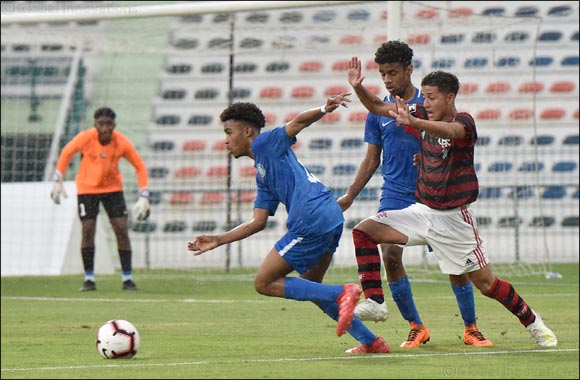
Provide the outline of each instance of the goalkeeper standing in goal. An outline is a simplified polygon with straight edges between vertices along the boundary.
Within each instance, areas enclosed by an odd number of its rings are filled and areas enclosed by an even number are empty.
[[[134,166],[137,176],[141,195],[132,210],[133,217],[138,220],[144,220],[149,216],[148,177],[146,165],[128,138],[119,132],[114,130],[116,114],[111,108],[103,107],[94,111],[94,128],[79,132],[73,139],[64,146],[57,162],[51,197],[55,204],[60,204],[60,196],[67,197],[62,181],[66,170],[74,154],[81,152],[80,167],[76,177],[78,212],[82,226],[81,252],[85,274],[85,281],[80,291],[96,291],[96,284],[94,270],[96,219],[99,212],[99,206],[101,202],[107,213],[116,237],[122,272],[122,289],[135,291],[139,289],[132,279],[132,252],[128,232],[128,218],[119,163],[120,158],[125,158]]]
[[[460,87],[456,75],[441,71],[433,71],[422,79],[421,86],[424,97],[424,106],[417,106],[417,110],[428,118],[419,118],[412,115],[403,99],[396,96],[397,107],[395,112],[379,98],[373,95],[360,84],[356,93],[365,107],[373,113],[393,117],[401,128],[413,127],[420,131],[421,141],[421,157],[416,192],[416,203],[404,209],[381,212],[362,221],[353,230],[355,251],[368,250],[377,250],[377,244],[392,243],[408,246],[429,244],[437,257],[440,270],[444,273],[452,275],[466,274],[482,294],[499,302],[514,315],[527,330],[538,345],[545,347],[557,346],[557,337],[545,324],[539,314],[532,309],[513,287],[511,283],[497,277],[491,270],[483,241],[478,231],[475,216],[471,213],[470,204],[477,200],[479,189],[478,181],[474,166],[474,149],[477,138],[477,131],[474,119],[469,113],[456,111],[455,100]]]
[[[276,128],[260,133],[266,122],[262,112],[254,103],[235,103],[223,111],[220,116],[226,137],[226,147],[235,158],[249,157],[255,161],[257,190],[252,219],[220,235],[201,235],[188,243],[188,249],[198,255],[220,246],[244,239],[264,229],[269,216],[274,215],[280,202],[285,205],[288,216],[287,223],[288,232],[277,241],[262,263],[256,275],[254,285],[257,292],[267,296],[313,302],[331,318],[338,322],[336,332],[339,337],[347,332],[360,342],[359,346],[346,350],[349,354],[387,353],[391,350],[382,337],[374,335],[354,314],[354,309],[360,297],[361,290],[359,284],[330,285],[322,284],[323,278],[331,262],[343,231],[344,216],[331,191],[300,163],[291,148],[296,141],[297,134],[340,106],[346,107],[348,93],[329,97],[325,105],[302,112],[289,122]],[[294,270],[300,273],[299,277],[287,276]]]

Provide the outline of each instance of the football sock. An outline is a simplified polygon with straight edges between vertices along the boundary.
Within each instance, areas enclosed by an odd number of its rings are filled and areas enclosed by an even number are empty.
[[[131,272],[126,273],[124,272],[123,271],[122,278],[122,282],[124,282],[128,280],[131,280],[132,278]]]
[[[132,270],[131,255],[131,250],[119,250],[118,252],[119,254],[122,272],[124,273],[128,273],[130,274]]]
[[[395,282],[389,282],[388,285],[391,291],[392,296],[403,318],[409,322],[413,322],[419,324],[423,324],[415,305],[411,288],[408,276],[405,277]]]
[[[89,281],[96,282],[94,273],[91,271],[89,272],[85,272],[85,281]]]
[[[452,285],[452,289],[456,297],[457,303],[465,326],[469,326],[476,323],[476,317],[472,283],[470,282],[464,286],[460,286]]]
[[[369,345],[373,343],[376,338],[376,335],[364,325],[360,319],[355,315],[351,327],[346,330],[352,336],[358,341],[364,344]],[[321,302],[316,304],[328,315],[334,320],[336,321],[338,320],[339,308],[337,302]]]
[[[91,275],[94,271],[94,265],[95,249],[96,248],[93,247],[89,248],[81,248],[81,252],[83,263],[85,273],[91,273]]]
[[[359,278],[365,298],[369,298],[381,304],[384,303],[384,294],[382,289],[381,272],[381,259],[377,245],[368,234],[360,230],[354,229],[353,234],[355,249],[355,253],[358,269]]]
[[[484,293],[485,296],[495,299],[501,303],[513,314],[518,318],[523,326],[527,326],[535,321],[535,316],[528,304],[522,299],[509,282],[500,279],[496,277],[495,281],[488,292]]]
[[[296,277],[285,277],[285,298],[303,301],[331,302],[335,302],[337,297],[344,291],[342,285],[331,285],[323,284]]]

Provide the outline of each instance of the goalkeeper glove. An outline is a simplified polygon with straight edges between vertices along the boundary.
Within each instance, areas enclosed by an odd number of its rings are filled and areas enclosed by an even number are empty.
[[[62,181],[62,175],[57,171],[54,175],[54,181],[50,196],[55,204],[60,204],[60,198],[61,194],[64,198],[67,198],[67,194],[64,188]]]
[[[150,206],[148,197],[149,193],[147,189],[142,189],[140,192],[140,196],[138,200],[134,205],[132,209],[132,214],[134,218],[139,221],[144,221],[149,217],[150,213],[149,206]]]

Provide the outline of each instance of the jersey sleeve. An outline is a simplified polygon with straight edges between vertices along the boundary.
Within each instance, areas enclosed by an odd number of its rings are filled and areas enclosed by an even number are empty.
[[[463,112],[464,113],[459,113],[455,116],[454,120],[459,123],[463,124],[466,131],[467,137],[471,138],[472,140],[475,136],[476,138],[475,122],[471,115],[467,113]]]
[[[286,134],[285,124],[278,127],[269,131],[263,132],[255,141],[255,145],[252,146],[256,148],[261,151],[268,152],[275,156],[281,156],[285,154],[291,146],[296,142],[296,138],[291,138]]]
[[[87,131],[83,131],[77,135],[63,147],[56,164],[56,170],[64,176],[66,170],[73,156],[78,152],[80,152],[85,144],[89,139],[91,135]]]
[[[381,145],[382,141],[379,126],[379,116],[370,112],[369,112],[366,119],[365,126],[364,141],[370,144]]]
[[[254,208],[259,208],[268,210],[270,217],[274,215],[278,207],[279,201],[264,185],[257,181],[257,192],[256,197],[254,203]]]

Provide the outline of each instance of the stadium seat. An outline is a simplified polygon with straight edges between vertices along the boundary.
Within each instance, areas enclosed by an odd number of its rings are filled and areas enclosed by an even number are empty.
[[[564,145],[579,145],[580,137],[580,135],[576,134],[574,135],[569,135],[565,137],[562,143]]]
[[[520,65],[520,58],[516,56],[510,56],[506,57],[502,57],[496,62],[496,66],[501,67],[509,67],[511,68],[516,67]]]
[[[224,23],[229,20],[230,14],[228,13],[219,13],[215,14],[212,20],[213,23]]]
[[[202,74],[215,74],[223,72],[225,68],[225,65],[221,63],[208,63],[204,65],[203,65],[200,71],[201,71]]]
[[[501,198],[502,196],[502,188],[500,187],[481,187],[480,190],[478,199],[494,199]]]
[[[234,66],[234,72],[239,73],[252,73],[256,72],[258,67],[257,64],[253,63],[249,63],[245,62],[247,63],[239,63]]]
[[[216,140],[212,146],[212,150],[215,151],[225,151],[226,149],[226,145],[225,140]]]
[[[300,72],[319,72],[323,69],[324,65],[323,61],[314,60],[312,61],[306,61],[300,64],[299,69]]]
[[[476,222],[478,227],[480,228],[484,228],[489,227],[492,223],[492,218],[488,216],[476,216]]]
[[[201,168],[196,166],[185,166],[177,169],[174,173],[175,178],[182,179],[190,179],[198,177],[201,173]]]
[[[547,199],[561,199],[565,197],[566,195],[566,190],[564,186],[549,186],[544,189],[544,190],[542,194],[542,198]]]
[[[213,120],[213,116],[211,115],[206,115],[200,114],[202,115],[193,115],[189,118],[188,123],[188,125],[198,126],[198,125],[202,126],[211,124]]]
[[[158,225],[154,222],[148,221],[144,221],[142,222],[130,223],[130,227],[132,231],[140,233],[151,233],[155,231]]]
[[[186,192],[176,192],[171,195],[169,200],[169,204],[173,206],[183,206],[192,204],[194,200],[194,196],[192,193]]]
[[[317,176],[321,176],[324,175],[326,169],[324,165],[307,165],[308,170],[313,174]]]
[[[476,32],[472,38],[472,44],[488,43],[492,43],[496,40],[497,36],[494,32]]]
[[[204,140],[188,140],[183,143],[183,151],[186,152],[199,152],[203,150],[205,150],[205,148],[207,144]]]
[[[263,99],[277,99],[282,97],[283,93],[283,89],[281,87],[275,86],[271,86],[273,87],[265,87],[260,90],[260,92],[259,97]]]
[[[370,12],[364,9],[354,9],[349,11],[347,15],[347,19],[351,21],[366,21],[368,20],[370,16]]]
[[[448,18],[458,18],[471,16],[473,14],[473,10],[471,7],[463,6],[462,7],[458,7],[450,9],[448,13]]]
[[[192,231],[197,232],[206,232],[206,233],[215,231],[217,228],[217,222],[214,220],[201,220],[193,223],[192,227]]]
[[[568,216],[563,219],[561,225],[563,227],[578,227],[580,224],[580,220],[579,216]]]
[[[550,216],[537,216],[532,218],[532,220],[529,225],[531,227],[549,227],[555,224],[555,218]]]
[[[529,66],[545,67],[550,66],[553,62],[554,61],[553,57],[547,56],[541,56],[533,58],[529,61]]]
[[[166,177],[169,173],[169,169],[167,167],[163,167],[153,166],[148,168],[148,173],[150,178],[153,179],[161,179]]]
[[[280,62],[273,62],[268,64],[265,68],[266,72],[273,73],[283,73],[289,70],[290,68],[290,63],[288,62],[282,61]]]
[[[323,116],[318,122],[322,124],[331,124],[339,122],[341,118],[341,114],[337,112],[332,112],[334,113],[328,113]]]
[[[363,37],[360,35],[345,35],[340,38],[339,43],[339,44],[344,45],[360,45],[363,41]]]
[[[257,169],[253,166],[251,165],[248,165],[240,167],[240,175],[243,177],[255,177],[257,173]]]
[[[486,87],[485,92],[491,94],[503,94],[508,92],[511,90],[511,86],[509,82],[503,81],[499,81],[501,82],[495,82],[491,83]]]
[[[477,120],[495,120],[500,118],[501,114],[501,110],[499,108],[497,109],[487,109],[479,111],[476,116]]]
[[[522,108],[512,110],[509,114],[509,118],[512,120],[527,120],[533,117],[534,113],[532,109]]]
[[[467,82],[469,83],[461,83],[460,86],[459,93],[463,95],[472,94],[476,93],[479,87],[477,83],[471,82],[472,83]]]
[[[580,109],[577,108],[574,112],[572,116],[575,119],[579,119],[580,113]]]
[[[443,35],[440,40],[441,44],[458,44],[462,42],[463,42],[465,35],[463,34],[460,33],[456,34]]]
[[[342,59],[344,60],[339,60],[334,62],[331,67],[333,71],[346,71],[348,68],[350,61],[349,59],[347,60]]]
[[[166,152],[174,150],[175,145],[173,141],[156,141],[151,145],[151,149],[155,152]]]
[[[316,12],[313,16],[313,21],[318,22],[328,22],[333,21],[336,17],[336,11],[330,9],[328,10],[323,10]]]
[[[517,17],[533,17],[538,16],[539,10],[536,6],[525,5],[517,8],[514,14]]]
[[[300,86],[294,88],[291,93],[291,97],[294,98],[308,98],[312,97],[315,93],[315,88],[312,86]]]
[[[570,41],[574,42],[575,41],[579,41],[580,37],[580,35],[579,31],[574,31],[576,32],[573,32],[570,38]]]
[[[353,175],[356,171],[356,166],[352,164],[339,164],[334,166],[332,170],[332,174],[335,176],[348,175]]]
[[[215,205],[220,204],[225,201],[225,194],[222,192],[207,192],[203,193],[200,200],[200,204],[203,205]]]
[[[375,188],[364,187],[359,194],[356,199],[356,200],[361,201],[375,201],[379,199],[379,189]]]
[[[324,91],[324,95],[327,97],[340,94],[342,93],[346,93],[350,92],[348,87],[344,85],[335,85],[327,87]]]
[[[164,224],[163,231],[169,233],[182,232],[186,230],[186,224],[184,221],[180,221],[174,220],[176,221],[169,221]]]
[[[314,139],[310,141],[309,145],[309,149],[312,150],[330,150],[332,147],[332,139],[328,138],[317,138],[319,139]]]
[[[250,23],[256,24],[257,23],[263,24],[267,22],[269,18],[270,14],[266,12],[255,12],[248,15],[247,15],[245,20]]]
[[[224,165],[217,165],[215,166],[211,166],[207,169],[206,173],[206,177],[213,178],[220,178],[227,177],[228,173],[228,167]]]
[[[541,146],[550,145],[555,141],[555,137],[552,135],[540,135],[533,137],[530,141],[530,145],[536,145]]]
[[[498,227],[503,228],[512,228],[523,223],[523,221],[521,217],[510,216],[508,217],[501,217],[498,222]]]
[[[513,198],[517,196],[518,199],[527,199],[533,197],[534,193],[533,188],[530,186],[516,186],[516,188],[511,191],[508,195],[509,198]]]
[[[517,146],[521,144],[523,139],[521,136],[517,135],[508,135],[503,137],[499,140],[498,144],[502,146]]]
[[[182,37],[176,39],[171,42],[171,45],[177,49],[182,50],[188,50],[197,48],[199,45],[199,40],[196,38],[190,38]]]
[[[257,38],[247,37],[243,39],[239,42],[239,47],[243,49],[256,49],[260,48],[264,45],[264,41]]]
[[[573,192],[572,197],[574,199],[579,199],[580,197],[580,190],[579,188],[575,188],[577,189]]]
[[[357,111],[350,113],[348,120],[353,123],[364,123],[366,120],[368,113],[367,111]]]
[[[219,90],[215,88],[205,88],[196,91],[194,97],[197,100],[209,100],[217,98],[219,95]]]
[[[203,15],[201,14],[190,14],[188,15],[184,15],[179,17],[180,22],[187,23],[201,23],[203,19]]]
[[[365,86],[368,91],[375,95],[379,96],[379,95],[382,91],[385,88],[382,86],[370,84],[368,84]]]
[[[538,38],[539,41],[544,42],[556,42],[562,39],[563,33],[559,31],[544,31],[546,32],[542,32]]]
[[[340,145],[341,149],[358,149],[362,147],[363,145],[363,140],[360,138],[344,138],[343,140],[342,138]]]
[[[232,202],[238,202],[245,204],[253,203],[255,199],[256,195],[256,191],[244,191],[239,193],[233,193],[232,196]]]
[[[374,60],[375,59],[370,59],[372,60],[368,60],[365,65],[365,70],[368,71],[377,71],[379,68],[378,62],[377,64]]]
[[[544,164],[543,162],[539,162],[537,163],[533,161],[528,161],[530,162],[523,162],[518,169],[519,172],[529,172],[542,171],[544,168]]]
[[[412,34],[407,37],[407,43],[410,45],[424,45],[429,44],[430,40],[430,35],[426,33],[422,33],[424,34]]]
[[[227,38],[219,37],[215,37],[208,41],[207,48],[210,49],[231,49],[232,45],[232,40]]]
[[[296,117],[299,113],[297,112],[291,112],[287,114],[286,115],[284,119],[284,123],[286,123],[290,121]]]
[[[167,126],[175,125],[179,124],[181,119],[179,115],[161,115],[156,118],[156,125]]]
[[[497,162],[493,163],[488,167],[488,171],[491,172],[508,172],[512,170],[513,164],[510,162],[503,161],[505,162]]]
[[[488,58],[484,57],[476,57],[472,58],[467,58],[464,63],[464,68],[469,69],[481,69],[487,66],[488,64]]]
[[[547,108],[542,111],[540,115],[540,119],[544,119],[553,120],[560,119],[564,117],[566,112],[564,108]]]
[[[579,56],[577,55],[575,56],[567,56],[562,59],[560,64],[562,65],[560,66],[579,66]]]
[[[559,161],[561,162],[557,162],[553,165],[552,170],[554,172],[570,172],[576,170],[577,166],[577,163],[572,161]]]
[[[553,83],[550,87],[550,92],[557,93],[564,93],[571,92],[575,89],[576,85],[574,82],[570,81],[558,81]]]
[[[558,5],[552,7],[548,10],[547,15],[552,16],[556,16],[560,17],[572,15],[573,11],[570,5]]]
[[[267,125],[276,123],[277,117],[278,116],[274,113],[266,113],[264,114],[266,125]]]
[[[455,59],[453,58],[440,58],[432,61],[431,65],[432,69],[448,69],[452,68],[455,64]]]
[[[504,41],[508,43],[520,43],[529,40],[530,36],[528,32],[524,31],[515,31],[509,33],[504,37]]]
[[[163,195],[161,191],[150,190],[149,197],[149,201],[151,205],[161,204],[159,203],[161,203],[163,199]]]
[[[172,74],[186,74],[190,73],[193,69],[193,66],[189,64],[174,64],[166,67],[166,72]]]
[[[373,37],[373,44],[377,46],[381,45],[384,43],[388,42],[388,36],[385,34],[378,34]]]
[[[251,95],[251,89],[249,88],[233,88],[232,91],[233,99],[240,101],[238,100],[249,98]]]
[[[437,18],[439,14],[438,10],[431,8],[420,8],[415,14],[415,18],[423,20],[428,20],[432,19]]]
[[[299,23],[302,21],[303,17],[303,13],[298,11],[286,11],[280,15],[279,21],[284,24],[294,24]]]
[[[476,144],[479,147],[481,147],[490,145],[491,141],[491,137],[483,135],[477,137]]]
[[[528,81],[530,82],[525,82],[521,84],[518,90],[519,93],[536,93],[540,92],[544,89],[544,85],[542,82],[534,81]]]
[[[486,8],[482,11],[482,15],[487,16],[504,16],[506,11],[504,7],[488,7],[490,8]]]

